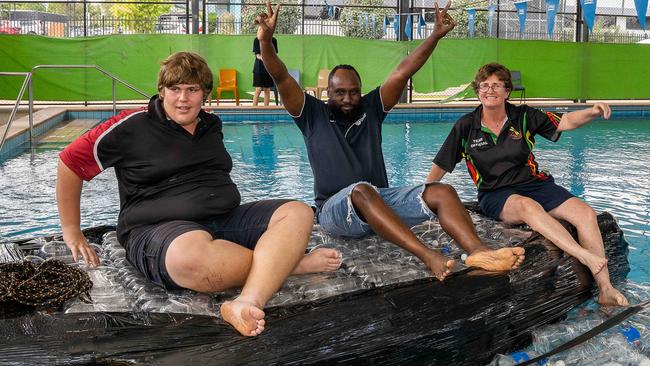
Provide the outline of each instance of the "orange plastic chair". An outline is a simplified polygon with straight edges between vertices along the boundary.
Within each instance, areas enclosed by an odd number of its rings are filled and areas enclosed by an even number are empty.
[[[237,106],[239,106],[239,94],[237,84],[237,71],[234,69],[219,69],[219,81],[218,85],[215,90],[217,106],[218,106],[220,101],[222,92],[231,92],[234,94]]]
[[[325,69],[321,69],[318,74],[317,87],[305,87],[305,93],[313,93],[316,98],[320,99],[322,96],[322,92],[327,90],[328,84],[328,77],[331,70]]]

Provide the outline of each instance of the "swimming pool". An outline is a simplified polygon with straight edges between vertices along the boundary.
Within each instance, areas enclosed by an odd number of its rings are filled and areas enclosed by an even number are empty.
[[[576,131],[569,131],[555,144],[540,138],[536,146],[536,155],[542,169],[550,170],[557,182],[588,202],[598,211],[609,211],[617,218],[630,245],[629,261],[631,269],[628,286],[647,299],[650,291],[650,188],[647,181],[649,177],[644,157],[650,155],[650,121],[638,120],[599,121]],[[233,179],[238,185],[244,201],[262,198],[295,198],[313,203],[313,181],[301,134],[291,123],[268,123],[225,123],[224,130],[226,145],[234,160]],[[24,153],[0,164],[0,234],[0,240],[30,237],[59,232],[58,219],[54,197],[58,149],[37,150],[33,153]],[[390,185],[414,184],[422,181],[430,168],[431,161],[452,126],[451,122],[385,123],[383,144]],[[109,170],[85,185],[82,200],[82,227],[115,223],[119,206],[117,186],[113,172]],[[464,201],[475,200],[476,192],[462,162],[453,173],[446,176],[444,181],[453,185]],[[587,324],[579,319],[568,324]]]

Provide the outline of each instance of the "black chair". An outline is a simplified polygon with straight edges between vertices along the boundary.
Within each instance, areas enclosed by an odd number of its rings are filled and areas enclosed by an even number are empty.
[[[510,70],[511,76],[511,80],[513,84],[512,92],[513,91],[519,91],[521,92],[520,97],[520,102],[525,102],[526,100],[525,92],[525,88],[522,84],[521,76],[521,72],[520,71],[516,71]]]

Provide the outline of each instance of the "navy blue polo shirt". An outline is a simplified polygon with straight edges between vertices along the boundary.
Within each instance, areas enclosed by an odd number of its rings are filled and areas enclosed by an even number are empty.
[[[314,178],[315,203],[319,209],[329,197],[351,184],[362,181],[368,182],[377,187],[388,187],[388,182],[381,144],[382,140],[381,127],[387,114],[383,109],[379,87],[362,97],[362,114],[359,119],[348,125],[344,125],[333,118],[326,103],[305,93],[305,102],[301,115],[293,119],[302,132]]]
[[[557,129],[561,116],[550,112],[544,112],[526,105],[516,106],[505,103],[507,119],[498,137],[489,130],[481,125],[482,106],[477,107],[473,112],[467,114],[459,119],[454,126],[433,161],[438,166],[448,172],[452,172],[458,162],[462,159],[466,160],[468,171],[479,191],[491,191],[502,187],[540,181],[548,179],[551,175],[539,170],[533,151],[535,143],[535,136],[539,135],[554,142],[559,139],[560,133]]]

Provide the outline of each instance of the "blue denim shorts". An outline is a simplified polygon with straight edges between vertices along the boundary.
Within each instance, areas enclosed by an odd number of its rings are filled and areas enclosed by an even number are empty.
[[[352,190],[359,184],[371,184],[364,182],[358,182],[344,188],[328,199],[317,213],[317,219],[323,231],[330,235],[342,237],[360,238],[374,233],[370,226],[359,217],[352,204],[351,198]],[[384,188],[373,187],[378,192],[385,202],[402,220],[409,227],[419,224],[436,216],[426,204],[422,197],[426,184],[406,187]]]
[[[543,207],[546,212],[553,210],[574,196],[564,188],[554,183],[554,179],[552,177],[547,180],[499,188],[493,191],[485,192],[479,191],[478,196],[479,205],[482,211],[488,216],[497,220],[500,220],[500,215],[507,200],[511,195],[516,194],[530,198],[537,202]]]

